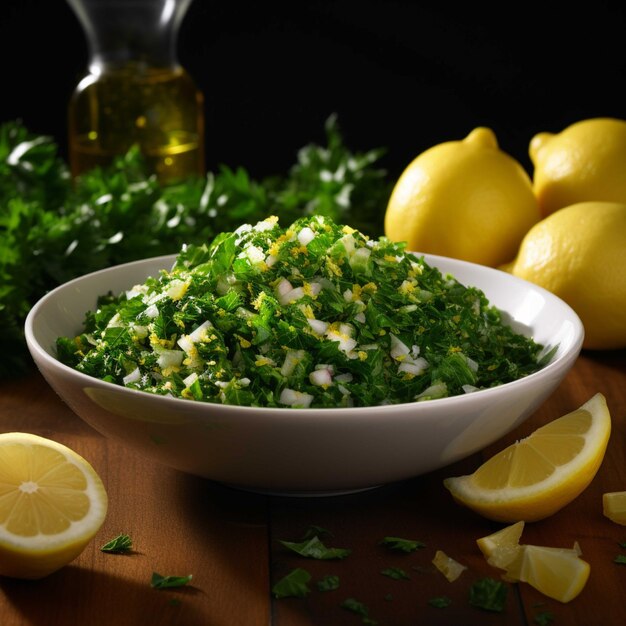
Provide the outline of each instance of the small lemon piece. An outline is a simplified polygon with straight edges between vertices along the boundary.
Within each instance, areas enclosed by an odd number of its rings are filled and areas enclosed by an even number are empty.
[[[571,601],[582,591],[589,577],[590,567],[588,563],[581,558],[575,549],[570,549],[529,545],[521,545],[515,559],[506,566],[506,580],[526,582],[545,595],[564,603]]]
[[[106,492],[101,480],[91,465],[74,451],[57,442],[30,433],[0,433],[0,575],[28,579],[42,578],[61,568],[78,556],[100,528],[106,516],[108,501]]]
[[[453,582],[460,577],[460,576],[467,568],[441,550],[437,550],[432,561],[433,565],[444,575],[449,582]]]
[[[626,121],[612,118],[593,118],[576,122],[557,134],[545,132],[537,134],[530,142],[529,153],[534,166],[533,187],[543,216],[547,216],[560,208],[584,201],[609,201],[626,203]]]
[[[535,521],[552,515],[577,497],[589,484],[599,468],[604,457],[611,430],[611,419],[605,398],[601,393],[597,393],[579,408],[539,428],[526,438],[512,444],[483,463],[473,474],[445,479],[444,484],[456,501],[489,519],[506,522]]]
[[[612,521],[618,524],[626,525],[626,491],[619,492],[609,492],[603,494],[603,514]]]
[[[512,260],[523,237],[530,227],[540,219],[538,204],[533,192],[530,177],[516,160],[500,149],[495,135],[491,129],[478,126],[463,140],[445,142],[434,146],[418,155],[406,168],[394,186],[385,214],[385,234],[390,240],[407,242],[408,250],[447,256],[494,267]]]
[[[487,536],[477,539],[477,545],[489,563],[494,566],[503,569],[516,557],[519,549],[519,541],[524,528],[524,521],[518,521],[499,530]]]
[[[575,204],[561,209],[534,225],[524,237],[515,262],[502,268],[514,275],[536,284],[555,294],[569,304],[581,318],[585,331],[584,347],[591,349],[616,349],[626,347],[626,220],[626,204],[594,201]]]

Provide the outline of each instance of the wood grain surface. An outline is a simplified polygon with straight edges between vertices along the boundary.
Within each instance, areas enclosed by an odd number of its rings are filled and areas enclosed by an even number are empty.
[[[606,626],[626,624],[626,605],[621,598],[626,586],[626,566],[613,562],[617,554],[625,554],[626,528],[610,522],[602,513],[602,492],[626,490],[626,351],[600,353],[584,352],[561,386],[529,420],[487,450],[437,472],[355,494],[316,498],[287,498],[238,491],[163,467],[98,434],[67,408],[37,373],[0,385],[0,432],[27,431],[67,444],[91,462],[104,481],[110,500],[108,516],[98,535],[73,563],[39,582],[0,578],[0,626],[108,626],[178,625],[183,626],[355,626],[366,623],[361,616],[340,606],[350,597],[367,607],[371,622],[381,626],[450,625],[533,625],[541,614],[551,613],[553,626]],[[473,582],[484,577],[499,578],[499,573],[486,563],[476,545],[476,539],[501,527],[453,503],[441,483],[444,477],[473,471],[483,459],[544,423],[578,407],[596,392],[604,392],[613,418],[613,430],[604,462],[589,488],[572,503],[547,520],[525,525],[523,542],[569,548],[578,540],[592,573],[582,595],[566,605],[550,599],[525,584],[509,584],[505,611],[493,614],[469,605],[469,590]],[[344,560],[324,561],[305,559],[286,549],[280,540],[298,540],[311,524],[332,532],[326,544],[352,550]],[[297,566],[311,573],[310,594],[305,598],[273,598],[271,588],[278,580]],[[468,567],[452,584],[430,563],[438,548]],[[186,588],[157,590],[149,586],[153,571],[165,575],[194,575]],[[134,551],[126,556],[101,553],[100,546],[121,532],[132,535]],[[386,535],[416,539],[425,545],[411,554],[394,553],[380,543]],[[335,591],[319,591],[316,583],[327,574],[338,575],[341,584]],[[405,570],[410,580],[393,580],[380,571],[393,567]],[[445,595],[453,602],[446,608],[433,608],[428,600]]]

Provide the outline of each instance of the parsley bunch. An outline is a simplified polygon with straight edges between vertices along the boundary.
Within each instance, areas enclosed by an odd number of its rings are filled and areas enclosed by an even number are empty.
[[[58,155],[58,147],[50,137],[34,135],[18,121],[0,125],[0,328],[0,349],[4,355],[0,363],[0,379],[24,370],[30,362],[23,339],[23,324],[30,307],[50,289],[79,275],[116,264],[148,257],[177,252],[183,244],[201,244],[212,240],[218,233],[234,229],[243,222],[260,220],[272,213],[290,221],[305,214],[321,214],[350,223],[354,221],[373,234],[380,233],[390,185],[375,164],[383,152],[354,153],[345,147],[335,117],[331,115],[326,126],[328,145],[303,147],[292,169],[283,175],[256,182],[243,167],[233,169],[223,166],[203,177],[192,178],[174,186],[161,186],[147,172],[140,152],[134,148],[105,169],[97,168],[72,181],[66,164]]]

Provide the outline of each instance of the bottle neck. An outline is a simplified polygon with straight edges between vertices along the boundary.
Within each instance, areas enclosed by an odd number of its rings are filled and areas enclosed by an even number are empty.
[[[140,68],[174,68],[178,66],[176,51],[178,31],[191,0],[67,0],[77,15],[84,29],[88,41],[90,54],[89,69],[92,74],[99,74],[107,70],[118,69],[130,64]]]

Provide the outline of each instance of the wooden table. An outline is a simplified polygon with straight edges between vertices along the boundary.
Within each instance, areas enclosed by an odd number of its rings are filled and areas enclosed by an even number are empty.
[[[602,513],[601,493],[626,489],[626,351],[607,353],[583,353],[566,379],[544,406],[516,431],[484,452],[437,472],[400,483],[350,495],[321,498],[282,498],[237,491],[154,464],[96,433],[60,401],[37,373],[0,385],[0,431],[29,431],[67,444],[90,461],[104,480],[110,499],[109,515],[96,538],[72,564],[41,581],[0,580],[0,625],[93,626],[107,625],[258,626],[355,626],[363,623],[362,617],[340,606],[345,599],[354,598],[368,607],[370,617],[382,626],[449,625],[533,625],[538,614],[552,612],[554,626],[605,626],[626,624],[626,566],[612,562],[616,555],[626,553],[619,543],[626,541],[626,528],[610,522]],[[549,519],[526,525],[522,542],[570,548],[577,540],[591,567],[591,576],[582,594],[568,605],[549,599],[525,584],[511,584],[503,613],[491,613],[469,605],[469,587],[481,577],[499,578],[499,571],[487,565],[474,540],[502,527],[454,504],[442,484],[443,477],[472,471],[484,458],[515,439],[526,436],[536,427],[577,407],[598,391],[605,393],[613,419],[613,431],[604,463],[589,488],[575,501]],[[313,561],[288,552],[278,541],[298,539],[311,524],[333,532],[327,544],[352,549],[352,554],[342,561]],[[272,598],[271,586],[296,566],[311,572],[311,593],[305,598]],[[430,563],[438,548],[468,567],[457,581],[450,583]],[[157,591],[149,585],[153,571],[165,575],[194,575],[190,587]],[[393,553],[379,543],[386,536],[420,539],[426,546],[410,554]],[[127,555],[108,555],[98,549],[106,541],[122,532],[132,536],[135,551]],[[333,591],[319,592],[315,582],[327,574],[339,575],[340,588]],[[379,573],[388,567],[399,567],[409,574],[411,580],[394,580]],[[446,608],[435,608],[428,603],[434,596],[448,596],[453,602]]]

